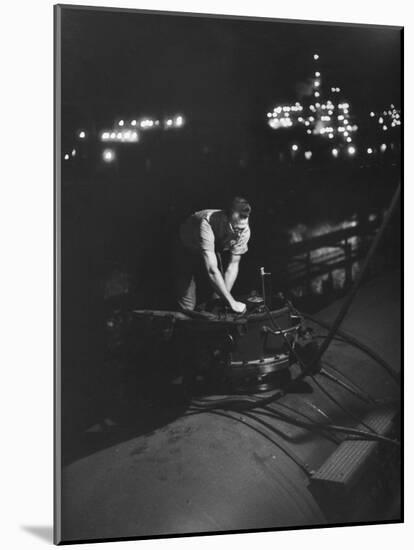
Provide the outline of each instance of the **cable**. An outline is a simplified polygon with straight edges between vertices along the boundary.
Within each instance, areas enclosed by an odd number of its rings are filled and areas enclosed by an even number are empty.
[[[343,340],[353,345],[365,353],[378,363],[391,376],[396,383],[401,383],[398,375],[387,362],[368,346],[360,341],[356,337],[352,336],[343,330],[338,328],[336,332]],[[328,330],[332,330],[332,325],[326,322],[320,320],[316,318],[309,314],[303,313],[303,317],[319,325]],[[336,337],[331,338],[335,339]],[[323,337],[326,338],[327,336]]]
[[[351,428],[332,424],[323,425],[315,422],[307,423],[291,417],[291,416],[278,412],[272,416],[277,418],[277,414],[280,418],[279,419],[287,421],[305,429],[317,429],[330,432],[331,431],[342,433],[349,435],[361,436],[362,438],[386,443],[396,446],[401,446],[399,441],[376,433],[355,428]],[[204,412],[209,412],[221,415],[226,416],[224,413],[220,413],[220,407],[216,409],[212,407],[205,409],[196,409],[194,412],[192,411],[185,416],[190,416],[196,414],[200,414]],[[233,417],[230,418],[237,420]]]
[[[316,379],[312,374],[308,374],[313,381],[316,386],[333,402],[342,410],[348,415],[355,420],[360,423],[373,433],[377,435],[376,431],[366,424],[362,422],[350,411],[325,390],[325,389]],[[272,323],[283,336],[289,347],[291,351],[295,356],[298,361],[300,366],[302,370],[302,374],[309,369],[302,361],[288,340],[286,336],[281,328],[278,324],[273,318],[271,311],[265,305],[265,308],[269,316]],[[299,375],[294,382],[301,378],[301,375]],[[315,363],[313,360],[311,364]]]

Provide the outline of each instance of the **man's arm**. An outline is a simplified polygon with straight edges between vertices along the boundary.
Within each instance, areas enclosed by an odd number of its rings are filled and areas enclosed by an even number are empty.
[[[226,285],[225,281],[218,267],[217,258],[215,252],[209,251],[203,251],[203,258],[208,275],[215,291],[224,299],[225,299],[232,309],[241,314],[245,308],[245,304],[235,301]]]
[[[225,286],[230,293],[236,280],[238,275],[240,261],[241,259],[241,255],[232,253],[224,275]]]

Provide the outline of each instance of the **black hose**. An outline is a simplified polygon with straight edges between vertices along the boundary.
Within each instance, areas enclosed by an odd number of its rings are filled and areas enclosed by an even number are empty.
[[[281,328],[278,324],[273,318],[271,311],[265,305],[265,308],[273,325],[283,336],[290,350],[295,356],[301,368],[302,372],[296,379],[291,382],[291,385],[295,384],[299,380],[303,378],[303,374],[308,370],[309,372],[309,366],[304,365],[304,364],[292,346]],[[343,411],[349,416],[353,419],[359,421],[359,420],[354,414],[331,395],[326,390],[316,379],[313,375],[308,374],[313,381],[316,386],[333,402]],[[373,428],[362,422],[363,427],[364,426],[374,434],[378,435]],[[311,364],[315,363],[313,360]]]
[[[343,330],[338,328],[336,332],[343,340],[351,344],[359,349],[369,356],[379,364],[393,379],[396,383],[400,383],[399,376],[385,360],[376,353],[376,352],[356,338],[357,337],[352,336]],[[307,319],[313,322],[330,331],[332,328],[334,326],[326,322],[318,319],[311,315],[304,313],[300,314]],[[331,338],[335,340],[335,337]],[[326,338],[327,336],[323,337]]]
[[[358,436],[365,439],[377,441],[394,445],[395,446],[400,446],[400,441],[372,432],[363,430],[356,428],[352,428],[330,424],[325,425],[315,422],[305,422],[285,414],[278,412],[272,416],[284,421],[285,421],[306,429],[318,429],[323,431],[345,433],[343,434]],[[189,416],[206,412],[225,415],[219,412],[221,408],[219,407],[208,407],[206,408],[196,408],[185,415],[185,416]],[[261,405],[258,406],[262,409]]]

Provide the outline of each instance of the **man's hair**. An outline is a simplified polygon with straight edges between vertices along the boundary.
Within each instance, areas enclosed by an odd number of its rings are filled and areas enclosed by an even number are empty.
[[[235,212],[239,214],[240,218],[246,218],[250,215],[251,211],[251,207],[247,200],[241,197],[234,197],[230,202],[228,210],[229,214],[235,213]]]

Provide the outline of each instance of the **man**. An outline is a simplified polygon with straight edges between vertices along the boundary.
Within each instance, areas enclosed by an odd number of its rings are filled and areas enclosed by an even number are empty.
[[[195,275],[200,263],[202,268],[207,274],[211,285],[215,293],[227,303],[234,312],[243,313],[246,308],[245,304],[234,299],[231,293],[232,288],[237,278],[241,257],[248,249],[247,244],[250,238],[249,217],[252,208],[245,199],[236,196],[226,210],[216,210],[210,209],[199,211],[193,214],[182,224],[179,234],[179,241],[176,253],[176,294],[178,306],[181,310],[194,310],[196,303],[196,286]],[[230,255],[224,275],[221,268],[221,252],[228,251]]]

